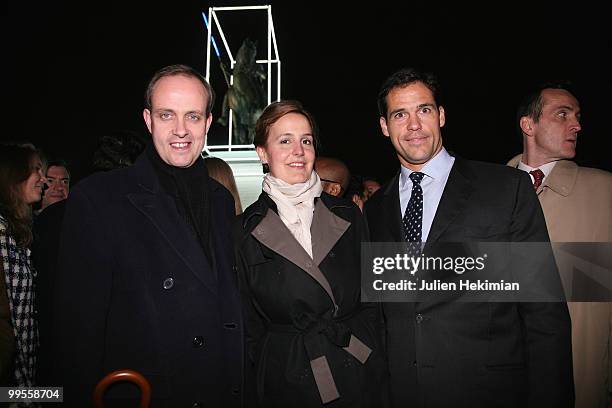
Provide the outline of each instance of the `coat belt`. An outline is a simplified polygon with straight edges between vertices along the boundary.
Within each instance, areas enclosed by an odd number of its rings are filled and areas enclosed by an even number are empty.
[[[308,357],[315,382],[321,398],[322,403],[325,404],[340,398],[329,364],[323,350],[321,340],[325,338],[330,342],[343,349],[357,359],[361,364],[365,364],[368,358],[371,353],[371,349],[366,345],[362,341],[352,334],[351,330],[346,324],[341,321],[326,319],[316,319],[305,328],[301,329],[293,325],[270,324],[268,328],[270,332],[291,333],[302,334],[306,353]]]

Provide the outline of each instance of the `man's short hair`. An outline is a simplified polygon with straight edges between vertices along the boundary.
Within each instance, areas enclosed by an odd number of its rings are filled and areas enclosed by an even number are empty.
[[[573,85],[569,80],[561,80],[559,81],[545,82],[540,84],[535,87],[526,95],[518,106],[516,122],[518,129],[519,135],[522,135],[522,131],[520,127],[520,119],[523,117],[528,117],[537,123],[542,115],[543,103],[542,92],[547,89],[558,89],[565,90],[574,96]]]
[[[386,98],[393,88],[404,87],[416,82],[422,82],[432,93],[437,106],[439,106],[439,81],[433,73],[420,71],[415,68],[405,68],[397,71],[390,76],[383,82],[378,95],[378,108],[380,116],[387,118],[387,105]]]
[[[295,100],[281,100],[270,104],[265,108],[255,124],[254,137],[253,144],[257,147],[265,147],[267,144],[270,128],[279,120],[286,115],[292,113],[300,114],[306,118],[311,128],[313,139],[313,145],[316,151],[320,150],[321,144],[318,137],[318,128],[313,116],[307,111],[299,101]]]
[[[145,94],[145,107],[150,110],[152,109],[152,96],[155,86],[159,80],[165,77],[182,75],[183,76],[194,78],[200,81],[208,94],[208,103],[206,107],[206,117],[208,117],[211,113],[215,98],[214,91],[204,76],[193,68],[186,65],[176,64],[177,65],[172,65],[162,68],[155,73],[149,82]]]
[[[67,161],[66,161],[62,159],[51,159],[53,160],[49,160],[46,162],[46,166],[47,172],[49,168],[54,166],[59,167],[64,167],[68,175],[68,178],[71,178],[71,176]]]
[[[372,181],[377,183],[380,184],[381,184],[379,180],[375,177],[370,175],[367,175],[362,177],[362,184],[368,181]]]

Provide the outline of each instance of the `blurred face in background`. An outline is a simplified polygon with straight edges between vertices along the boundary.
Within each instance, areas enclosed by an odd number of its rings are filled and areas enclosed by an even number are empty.
[[[367,180],[363,182],[363,189],[364,187],[363,193],[365,200],[369,199],[381,186],[377,181],[373,180]]]
[[[257,146],[256,150],[261,162],[269,165],[271,175],[289,184],[305,183],[311,176],[315,159],[315,152],[312,129],[308,120],[304,115],[297,113],[289,113],[283,116],[270,126],[265,146]]]
[[[69,191],[70,177],[67,170],[64,166],[50,166],[47,171],[46,178],[46,184],[48,188],[45,191],[42,200],[42,209],[44,209],[50,205],[68,198]]]

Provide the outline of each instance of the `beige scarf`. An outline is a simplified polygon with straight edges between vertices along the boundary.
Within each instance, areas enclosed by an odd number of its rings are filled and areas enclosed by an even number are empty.
[[[269,173],[264,176],[263,185],[263,189],[272,199],[276,204],[278,209],[278,213],[281,219],[298,242],[310,256],[312,259],[312,245],[310,229],[313,217],[314,207],[314,198],[321,196],[322,188],[319,176],[313,171],[309,179],[304,183],[300,183],[292,185],[270,175]]]

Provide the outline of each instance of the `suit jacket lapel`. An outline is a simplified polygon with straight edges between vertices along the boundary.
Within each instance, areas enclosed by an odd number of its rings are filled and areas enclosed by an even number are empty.
[[[436,242],[442,234],[453,221],[465,208],[468,203],[469,198],[474,189],[471,179],[473,176],[462,159],[456,158],[445,187],[432,224],[428,237],[427,242]]]
[[[140,157],[134,166],[139,168],[139,183],[140,191],[127,194],[127,198],[156,228],[169,245],[184,262],[187,267],[213,292],[218,292],[216,276],[210,269],[211,262],[208,261],[197,239],[184,220],[180,217],[173,198],[169,195],[161,191],[156,174],[147,158]]]
[[[311,229],[312,243],[313,259],[316,265],[320,265],[327,255],[351,224],[333,213],[332,213],[319,198],[316,202]]]
[[[308,274],[324,289],[331,299],[335,306],[336,302],[330,284],[313,260],[297,241],[276,213],[272,209],[268,209],[266,215],[252,231],[251,234],[255,239],[268,248],[290,261]]]
[[[399,194],[399,171],[394,178],[388,183],[384,192],[382,207],[384,220],[384,224],[388,227],[389,231],[388,231],[394,242],[402,242],[404,241],[402,229],[402,217]]]

